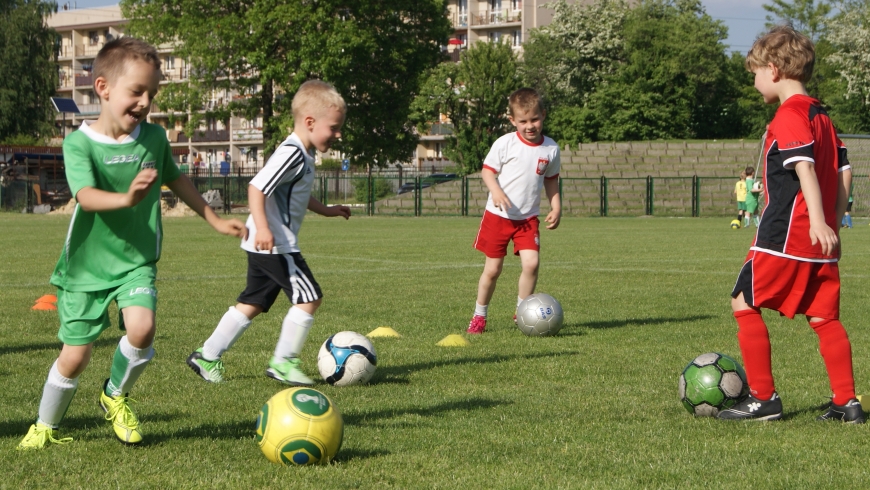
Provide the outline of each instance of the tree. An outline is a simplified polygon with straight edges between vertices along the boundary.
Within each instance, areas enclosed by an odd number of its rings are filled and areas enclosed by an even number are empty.
[[[510,126],[507,118],[508,96],[519,87],[519,78],[517,74],[517,59],[509,45],[497,42],[477,42],[461,56],[459,64],[444,63],[429,72],[419,95],[412,105],[413,119],[421,133],[427,132],[433,121],[439,120],[439,114],[445,114],[454,125],[454,135],[447,138],[444,154],[456,163],[458,172],[463,175],[479,171],[490,148],[496,139],[509,131]]]
[[[831,22],[830,41],[837,49],[827,57],[838,66],[843,77],[847,83],[847,96],[860,99],[865,106],[870,106],[870,1],[863,0],[846,5],[841,14]]]
[[[767,15],[768,27],[772,26],[777,19],[790,24],[797,30],[802,32],[815,41],[825,34],[827,18],[831,11],[831,5],[823,0],[819,0],[817,5],[814,0],[794,0],[794,3],[790,3],[785,0],[772,0],[772,4],[763,4],[763,8],[775,16]]]
[[[306,79],[319,78],[333,83],[349,104],[342,140],[335,146],[357,163],[382,165],[411,158],[417,141],[407,117],[410,104],[419,87],[420,75],[443,59],[441,48],[452,31],[443,0],[373,0],[350,2],[335,0],[300,1],[262,0],[229,0],[221,2],[201,2],[197,0],[121,0],[122,11],[131,21],[128,31],[156,44],[174,44],[176,53],[190,63],[191,75],[187,82],[170,84],[158,98],[157,103],[164,110],[193,114],[187,125],[187,131],[197,128],[203,117],[226,121],[232,115],[253,119],[262,114],[265,145],[268,152],[285,137],[287,128],[292,127],[291,96]],[[205,102],[213,92],[221,92],[233,98],[226,103],[203,107]]]
[[[613,75],[605,78],[591,97],[590,106],[599,122],[598,138],[608,140],[641,140],[665,138],[718,138],[739,136],[737,105],[738,92],[729,73],[723,40],[727,37],[727,28],[719,21],[714,21],[704,10],[699,0],[647,0],[628,12],[624,25],[624,58]]]
[[[50,99],[55,94],[58,84],[58,73],[56,65],[55,31],[45,25],[45,17],[57,10],[57,4],[49,1],[35,0],[4,0],[0,5],[0,80],[0,141],[23,137],[43,139],[54,132],[54,111]]]

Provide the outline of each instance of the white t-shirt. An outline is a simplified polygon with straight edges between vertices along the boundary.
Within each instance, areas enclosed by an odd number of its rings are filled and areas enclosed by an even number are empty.
[[[265,207],[266,217],[275,242],[271,253],[285,253],[300,252],[297,242],[298,233],[307,210],[314,178],[314,156],[307,153],[299,137],[293,132],[275,151],[264,166],[249,183],[266,195]],[[250,214],[246,222],[249,232],[247,240],[243,240],[241,247],[247,251],[257,253],[269,253],[269,250],[257,250],[255,245],[256,227],[253,218]]]
[[[483,166],[497,174],[498,183],[512,203],[512,207],[504,212],[494,205],[491,193],[488,198],[486,211],[511,220],[522,220],[537,216],[540,212],[541,189],[545,178],[550,179],[558,177],[560,169],[560,152],[558,144],[546,135],[537,145],[524,140],[516,131],[505,135],[496,140],[484,161]]]

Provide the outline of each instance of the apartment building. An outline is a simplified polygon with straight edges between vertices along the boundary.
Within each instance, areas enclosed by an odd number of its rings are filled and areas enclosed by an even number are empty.
[[[106,42],[123,35],[127,22],[117,5],[113,6],[83,9],[70,9],[66,3],[46,23],[58,32],[58,66],[59,80],[57,96],[75,100],[81,114],[58,114],[56,118],[64,136],[80,125],[82,120],[95,119],[100,113],[100,104],[93,88],[92,65],[97,54]],[[252,121],[233,116],[227,125],[222,121],[208,120],[192,135],[185,134],[180,120],[171,125],[169,116],[154,105],[147,120],[165,128],[177,163],[182,166],[216,170],[259,169],[264,165],[262,130],[262,117]],[[189,66],[185,60],[174,55],[172,45],[158,47],[164,78],[160,85],[186,80],[189,76]],[[222,91],[214,91],[206,102],[207,106],[221,105],[230,100],[233,94]]]
[[[105,43],[123,34],[127,23],[118,6],[76,9],[66,3],[46,23],[58,32],[58,97],[74,99],[81,114],[57,114],[57,121],[63,135],[69,134],[85,120],[97,118],[100,108],[99,101],[93,89],[92,65],[96,55]],[[164,126],[178,164],[185,166],[255,169],[261,168],[264,163],[261,116],[252,121],[234,117],[228,121],[206,120],[199,130],[190,135],[184,133],[181,120],[170,124],[170,114],[162,113],[155,105],[148,117],[149,122]],[[444,49],[451,60],[458,63],[461,52],[477,41],[508,42],[519,52],[530,29],[547,24],[552,20],[553,11],[541,7],[547,0],[448,0],[448,12],[455,30]],[[452,132],[450,123],[445,119],[434,125],[429,134],[422,135],[413,161],[405,164],[418,170],[441,169],[451,164],[442,157],[445,138]],[[164,78],[160,85],[186,80],[190,75],[187,61],[174,55],[172,45],[159,46]],[[214,91],[206,102],[208,106],[222,105],[236,95],[225,91]]]

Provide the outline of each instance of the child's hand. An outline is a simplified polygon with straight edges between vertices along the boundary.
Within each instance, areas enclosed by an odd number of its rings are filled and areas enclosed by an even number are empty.
[[[127,192],[127,198],[130,208],[141,202],[149,192],[152,185],[156,182],[158,175],[157,170],[152,168],[141,170],[136,176],[132,182]]]
[[[821,244],[823,255],[832,255],[834,251],[839,245],[839,241],[836,232],[823,223],[815,226],[811,222],[809,233],[812,245],[819,243]]]
[[[330,212],[329,216],[336,217],[343,217],[347,220],[351,215],[351,210],[349,207],[341,205],[334,206],[330,206],[326,209]]]
[[[233,236],[247,240],[248,230],[244,223],[237,219],[231,219],[227,220],[221,219],[214,224],[215,229],[220,233],[231,236]]]
[[[493,203],[499,210],[506,211],[512,207],[512,204],[509,199],[503,191],[499,189],[492,192]]]
[[[550,224],[545,227],[551,231],[559,227],[561,216],[561,212],[557,211],[551,210],[546,217],[544,221]]]
[[[274,245],[274,238],[270,230],[266,226],[266,228],[257,230],[255,238],[255,249],[259,251],[268,251],[270,254]]]

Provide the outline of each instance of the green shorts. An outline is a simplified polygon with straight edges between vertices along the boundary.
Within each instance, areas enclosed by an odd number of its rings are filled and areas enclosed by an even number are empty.
[[[758,202],[756,201],[751,201],[747,200],[746,203],[746,211],[750,214],[756,214],[756,212],[758,208]]]
[[[746,201],[737,201],[737,205],[738,211],[743,211],[747,210]]]
[[[57,293],[60,324],[58,338],[66,345],[84,345],[94,342],[104,330],[110,326],[108,307],[113,300],[118,304],[119,310],[131,306],[142,306],[156,312],[157,300],[157,292],[154,285],[155,278],[150,275],[135,278],[120,286],[107,290],[87,292],[77,292],[58,289]],[[119,328],[123,329],[122,316],[119,320]]]

